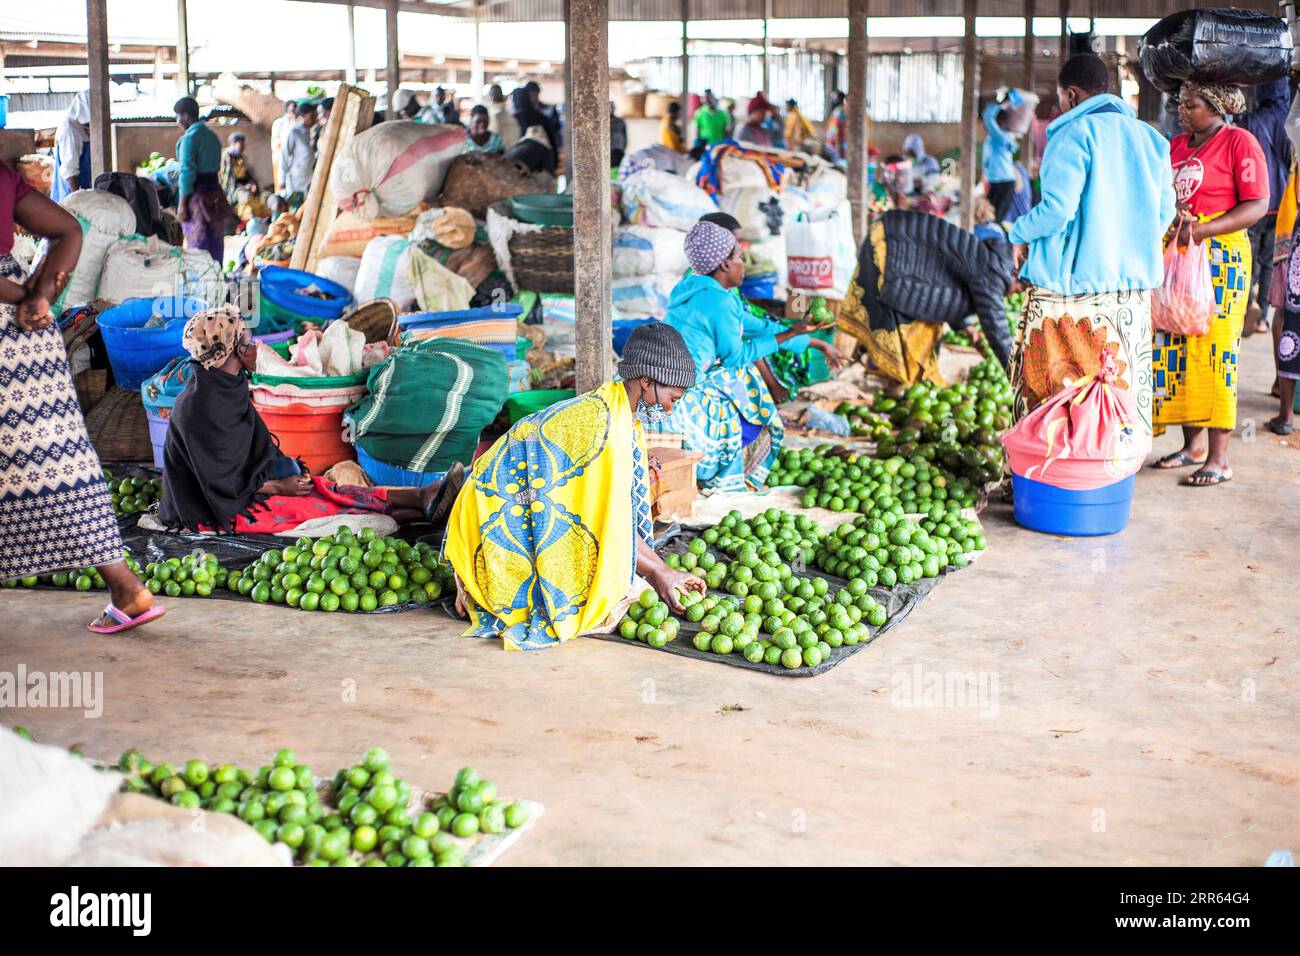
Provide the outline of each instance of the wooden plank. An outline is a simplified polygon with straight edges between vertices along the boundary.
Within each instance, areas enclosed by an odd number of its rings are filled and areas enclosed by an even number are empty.
[[[572,79],[572,89],[590,92],[576,100],[570,96],[572,122],[564,146],[572,160],[571,190],[574,198],[574,251],[576,338],[576,388],[579,393],[592,390],[608,380],[613,372],[612,313],[612,235],[609,162],[609,125],[608,0],[566,0],[571,16],[567,28],[568,40],[566,74]]]
[[[87,0],[87,55],[91,113],[90,132],[92,178],[112,169],[112,150],[107,13],[107,0]]]
[[[291,268],[310,271],[316,266],[320,245],[327,230],[337,216],[337,206],[328,188],[333,161],[339,149],[373,123],[374,99],[357,88],[342,83],[337,93],[330,120],[321,138],[311,184],[301,210],[300,224],[291,261]]]
[[[848,74],[845,109],[847,124],[848,196],[852,212],[852,225],[855,242],[860,245],[866,236],[867,209],[869,194],[867,179],[868,158],[867,105],[867,93],[869,42],[867,32],[867,22],[869,15],[869,0],[849,0]]]
[[[976,164],[977,129],[979,124],[979,57],[975,26],[978,0],[964,0],[963,64],[960,202],[960,220],[962,228],[969,229],[973,226],[973,203],[979,178],[979,171]]]

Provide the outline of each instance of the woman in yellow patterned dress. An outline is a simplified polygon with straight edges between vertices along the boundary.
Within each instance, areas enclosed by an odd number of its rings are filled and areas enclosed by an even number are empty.
[[[1184,83],[1179,95],[1179,121],[1185,132],[1171,140],[1170,149],[1179,214],[1169,239],[1178,243],[1205,242],[1217,307],[1206,335],[1194,336],[1155,331],[1152,352],[1154,434],[1162,434],[1166,425],[1183,425],[1184,447],[1152,464],[1160,470],[1200,464],[1182,484],[1208,487],[1232,480],[1228,457],[1228,441],[1237,421],[1237,362],[1251,276],[1251,251],[1247,230],[1267,212],[1270,186],[1266,162],[1259,144],[1249,131],[1227,124],[1224,117],[1244,112],[1246,100],[1238,87]]]
[[[466,636],[501,637],[507,650],[545,648],[613,623],[612,617],[639,573],[675,610],[682,610],[676,591],[705,591],[702,579],[668,568],[653,550],[643,426],[663,419],[695,380],[695,365],[680,335],[664,323],[654,323],[635,329],[626,342],[619,367],[621,379],[521,419],[475,463],[449,517],[446,553],[457,575],[457,608],[472,621]]]

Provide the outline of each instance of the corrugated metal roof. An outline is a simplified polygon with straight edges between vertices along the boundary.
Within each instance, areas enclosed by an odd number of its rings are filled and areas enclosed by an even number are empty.
[[[1161,17],[1188,7],[1186,0],[1075,0],[1070,6],[1071,16],[1124,17]],[[555,21],[563,19],[563,0],[491,0],[481,9],[484,21],[503,22]],[[765,14],[766,0],[688,0],[688,19],[696,20],[761,19]],[[964,0],[872,0],[870,12],[873,17],[904,16],[963,16]],[[681,0],[610,0],[610,20],[681,20]],[[848,0],[770,0],[773,19],[840,18],[847,16]],[[1024,0],[979,0],[979,16],[1024,16]],[[1238,0],[1232,6],[1277,14],[1276,0]],[[1035,16],[1057,16],[1059,7],[1051,0],[1038,0]]]

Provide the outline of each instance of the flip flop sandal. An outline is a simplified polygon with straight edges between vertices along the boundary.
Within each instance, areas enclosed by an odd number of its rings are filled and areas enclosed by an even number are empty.
[[[459,492],[465,481],[465,466],[458,461],[446,473],[437,492],[424,508],[425,519],[437,528],[443,525]]]
[[[1292,434],[1293,430],[1293,423],[1284,422],[1277,418],[1273,418],[1266,422],[1266,427],[1275,434],[1282,436],[1286,436]]]
[[[165,607],[155,606],[133,618],[129,615],[117,608],[110,602],[105,609],[104,614],[118,623],[111,626],[98,625],[93,622],[87,625],[87,629],[93,633],[100,634],[116,634],[139,626],[164,616],[166,612]]]
[[[1185,486],[1196,487],[1213,487],[1232,480],[1232,475],[1212,469],[1201,469],[1188,476],[1179,483]],[[1206,481],[1196,481],[1198,477],[1213,479]]]
[[[1183,451],[1162,457],[1148,467],[1160,470],[1170,470],[1182,467],[1204,464],[1204,459],[1197,461]]]

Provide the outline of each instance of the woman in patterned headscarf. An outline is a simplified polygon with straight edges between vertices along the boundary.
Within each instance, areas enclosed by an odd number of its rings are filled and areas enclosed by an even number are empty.
[[[1237,419],[1237,360],[1251,277],[1251,250],[1247,230],[1267,212],[1271,185],[1265,157],[1253,134],[1226,121],[1246,108],[1244,96],[1237,86],[1185,83],[1180,90],[1179,119],[1183,132],[1169,143],[1178,213],[1167,240],[1180,244],[1204,243],[1217,305],[1205,335],[1184,335],[1159,331],[1153,334],[1153,434],[1160,435],[1168,425],[1182,425],[1183,448],[1156,461],[1152,467],[1163,469],[1200,465],[1183,483],[1194,486],[1213,486],[1232,479],[1227,457],[1229,440]]]
[[[334,516],[379,513],[399,518],[423,516],[437,526],[444,520],[463,479],[463,466],[456,466],[444,479],[421,488],[363,488],[343,485],[306,474],[300,463],[284,454],[254,407],[244,374],[255,369],[257,348],[240,313],[230,306],[199,312],[187,322],[181,339],[195,366],[194,373],[174,403],[164,449],[164,488],[158,516],[168,526],[179,529],[247,533],[282,533],[309,520]]]
[[[664,431],[684,433],[686,447],[704,454],[695,471],[702,486],[727,491],[744,490],[747,484],[762,485],[785,437],[777,405],[755,364],[787,344],[792,351],[807,351],[809,324],[801,323],[780,332],[774,323],[761,330],[752,329],[748,311],[739,297],[731,292],[743,281],[744,267],[736,237],[727,229],[712,222],[700,221],[686,235],[685,252],[692,271],[674,287],[664,321],[680,332],[696,364],[697,382],[677,403],[670,418],[659,427]]]

